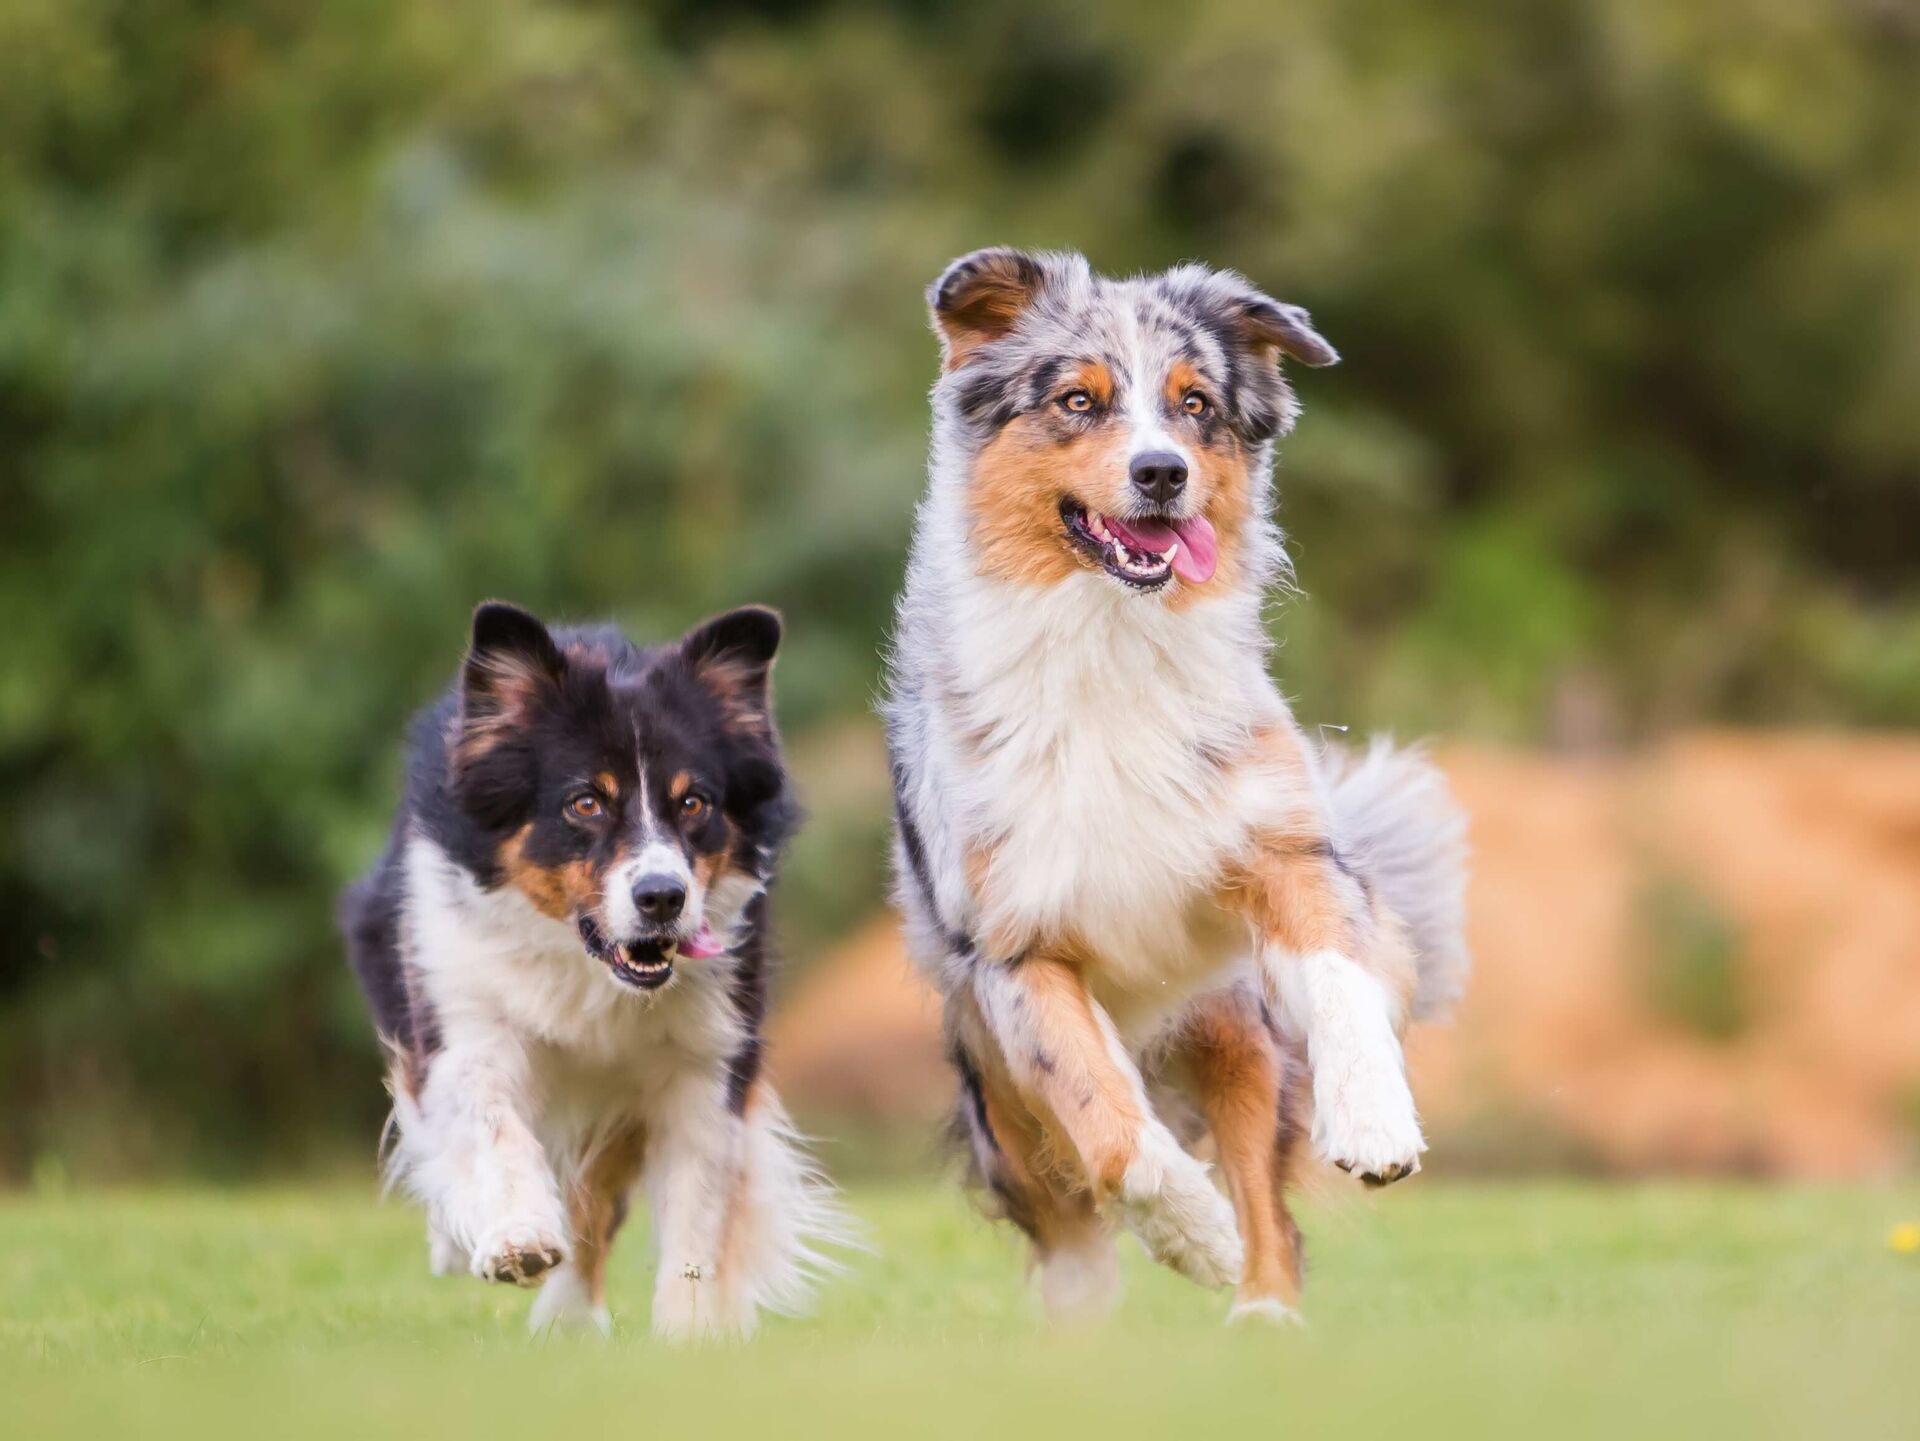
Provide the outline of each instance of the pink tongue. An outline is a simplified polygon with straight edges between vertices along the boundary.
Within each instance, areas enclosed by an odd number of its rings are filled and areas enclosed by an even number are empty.
[[[691,938],[678,943],[678,951],[681,956],[694,959],[708,958],[721,954],[722,948],[709,926],[703,924],[698,933]]]
[[[1211,578],[1217,566],[1217,539],[1212,526],[1204,517],[1196,516],[1169,524],[1155,521],[1123,521],[1107,515],[1104,520],[1109,531],[1133,550],[1164,554],[1170,546],[1175,547],[1171,568],[1183,579],[1194,584],[1202,584]]]

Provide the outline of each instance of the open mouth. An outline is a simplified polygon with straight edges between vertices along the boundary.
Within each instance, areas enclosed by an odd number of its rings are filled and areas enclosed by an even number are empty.
[[[722,948],[710,929],[703,924],[697,934],[689,938],[667,936],[642,939],[626,943],[616,943],[606,936],[592,917],[582,914],[577,923],[582,941],[589,954],[605,963],[616,980],[633,988],[650,991],[660,988],[673,978],[675,962],[681,958],[702,959],[720,954]]]
[[[1200,584],[1211,578],[1217,565],[1217,540],[1212,526],[1204,517],[1123,519],[1101,514],[1068,497],[1061,501],[1060,512],[1069,540],[1115,578],[1135,589],[1149,591],[1161,589],[1176,574],[1191,584]]]

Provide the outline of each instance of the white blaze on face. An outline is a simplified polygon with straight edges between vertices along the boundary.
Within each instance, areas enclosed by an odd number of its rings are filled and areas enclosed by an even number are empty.
[[[1164,381],[1171,360],[1134,317],[1124,385],[1124,413],[1129,442],[1123,453],[1128,463],[1139,455],[1156,452],[1176,455],[1191,473],[1194,462],[1189,450],[1169,429],[1165,410]]]
[[[639,938],[645,927],[632,897],[636,884],[644,877],[662,876],[678,881],[686,888],[686,900],[675,930],[686,936],[698,931],[702,918],[703,890],[678,839],[665,831],[657,817],[649,816],[645,840],[632,854],[608,873],[603,907],[607,926],[616,943],[627,943]]]

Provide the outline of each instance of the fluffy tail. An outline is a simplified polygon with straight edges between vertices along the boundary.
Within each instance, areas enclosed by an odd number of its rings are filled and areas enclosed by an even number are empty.
[[[1417,983],[1410,1013],[1415,1020],[1443,1017],[1462,994],[1471,967],[1464,934],[1466,863],[1466,816],[1452,796],[1440,770],[1421,752],[1376,739],[1361,753],[1330,745],[1322,753],[1337,844],[1377,889],[1383,900],[1403,921],[1417,961]]]
[[[750,1318],[761,1309],[791,1316],[804,1310],[818,1281],[845,1268],[833,1251],[868,1250],[859,1228],[840,1206],[836,1192],[813,1161],[771,1088],[763,1086],[754,1096],[747,1115],[747,1146],[739,1183],[743,1187],[726,1239],[722,1273],[743,1288],[743,1313]]]

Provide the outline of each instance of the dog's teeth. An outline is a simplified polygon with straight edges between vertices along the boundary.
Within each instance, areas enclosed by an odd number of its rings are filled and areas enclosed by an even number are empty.
[[[1161,559],[1171,566],[1178,548],[1177,545],[1170,547],[1161,554]]]

